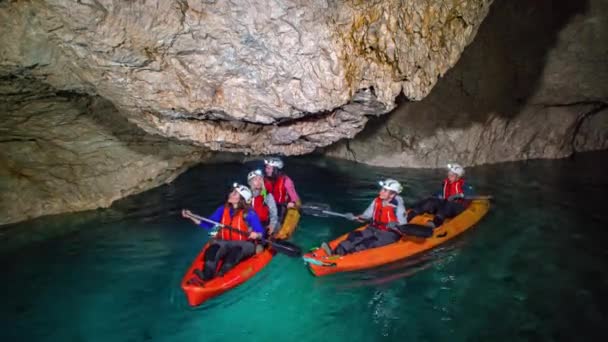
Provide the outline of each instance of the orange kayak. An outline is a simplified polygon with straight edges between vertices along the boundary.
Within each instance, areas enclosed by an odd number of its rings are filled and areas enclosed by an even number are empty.
[[[192,306],[197,306],[209,299],[219,295],[243,283],[252,277],[269,263],[276,252],[271,248],[266,248],[261,252],[241,262],[221,277],[217,277],[205,282],[199,279],[193,272],[197,269],[202,270],[204,263],[204,255],[211,241],[205,245],[188,270],[182,280],[181,286],[186,295],[188,303]],[[299,212],[295,209],[289,209],[286,214],[281,228],[274,239],[287,239],[292,235],[296,228],[300,218]]]
[[[385,246],[366,250],[342,256],[337,255],[327,256],[323,249],[318,248],[307,254],[303,258],[314,275],[321,276],[339,272],[346,272],[360,270],[379,266],[407,258],[411,256],[430,249],[455,237],[472,227],[488,212],[490,204],[488,199],[472,200],[468,208],[459,215],[451,219],[446,219],[443,225],[435,229],[432,237],[426,238],[407,236],[392,244]],[[414,218],[411,223],[423,224],[434,217],[429,213]],[[333,251],[335,247],[349,235],[345,234],[328,243]],[[367,227],[363,225],[358,231]]]

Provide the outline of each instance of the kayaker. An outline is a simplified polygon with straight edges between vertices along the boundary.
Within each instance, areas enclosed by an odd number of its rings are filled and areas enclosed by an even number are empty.
[[[396,230],[397,225],[402,225],[407,223],[406,212],[403,200],[399,195],[403,189],[402,185],[397,181],[393,179],[388,179],[379,182],[381,188],[377,198],[375,198],[363,214],[356,217],[362,221],[372,221],[366,229],[359,231],[354,231],[332,251],[328,244],[324,242],[320,247],[329,255],[336,254],[343,255],[360,251],[371,248],[380,247],[398,241],[401,236]]]
[[[274,196],[265,189],[263,172],[260,170],[254,170],[248,173],[248,182],[249,186],[252,191],[252,207],[255,211],[263,225],[267,230],[268,235],[272,235],[279,227],[277,207],[274,198]]]
[[[442,225],[445,218],[451,218],[456,216],[465,210],[465,182],[464,178],[465,170],[460,164],[447,164],[448,173],[446,178],[443,182],[442,190],[434,196],[423,200],[417,203],[413,206],[408,214],[409,221],[414,217],[423,213],[429,213],[434,215],[434,219],[425,223],[430,227],[434,228]]]
[[[202,279],[206,281],[213,278],[217,275],[222,276],[241,261],[255,254],[256,246],[255,241],[263,236],[264,229],[256,213],[249,205],[252,198],[252,192],[248,187],[234,183],[233,188],[227,197],[226,203],[222,205],[211,215],[210,219],[238,230],[236,231],[220,227],[214,239],[205,252],[203,270],[195,270],[194,273]],[[183,209],[182,216],[191,220],[199,226],[210,229],[213,225],[193,217],[191,212]],[[216,272],[219,261],[223,261],[221,268]]]
[[[272,194],[277,205],[279,221],[283,218],[287,208],[299,207],[301,203],[293,182],[282,170],[284,166],[283,162],[280,158],[274,157],[269,157],[264,160],[265,166],[265,172],[264,185],[267,191]]]

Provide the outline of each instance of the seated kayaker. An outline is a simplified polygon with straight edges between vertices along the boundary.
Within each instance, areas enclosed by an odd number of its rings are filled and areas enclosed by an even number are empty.
[[[417,203],[413,206],[408,214],[409,221],[414,217],[423,213],[429,213],[434,215],[434,220],[427,222],[428,226],[433,228],[441,226],[446,218],[453,218],[465,210],[465,181],[463,177],[465,173],[464,168],[458,164],[447,164],[448,172],[447,177],[443,182],[442,191],[432,197],[423,200]]]
[[[360,231],[354,231],[332,251],[327,243],[324,242],[320,247],[329,255],[336,254],[343,255],[373,248],[379,247],[393,243],[400,239],[401,234],[395,231],[398,225],[402,225],[407,223],[405,206],[402,197],[398,195],[403,189],[401,185],[398,181],[391,179],[379,182],[381,189],[377,197],[370,205],[363,214],[356,217],[363,221],[371,221],[367,228]]]
[[[195,274],[204,280],[212,279],[217,275],[222,276],[241,261],[255,254],[256,246],[255,241],[263,236],[264,229],[255,211],[248,206],[253,196],[250,189],[245,186],[234,183],[233,189],[229,194],[226,203],[220,207],[211,215],[210,219],[235,229],[220,228],[205,252],[203,270],[194,270]],[[212,225],[191,216],[191,212],[184,210],[182,216],[190,219],[199,226],[209,229]],[[222,265],[218,272],[217,265],[222,260]]]
[[[277,206],[279,221],[282,221],[287,208],[299,207],[301,203],[293,182],[282,170],[284,166],[283,162],[280,158],[274,157],[269,157],[264,160],[265,164],[265,172],[264,185],[266,190],[273,195],[275,201]]]
[[[279,227],[277,208],[273,195],[266,190],[264,186],[264,178],[261,170],[253,170],[248,175],[248,184],[252,191],[252,207],[255,211],[263,225],[267,230],[268,235],[273,234]]]

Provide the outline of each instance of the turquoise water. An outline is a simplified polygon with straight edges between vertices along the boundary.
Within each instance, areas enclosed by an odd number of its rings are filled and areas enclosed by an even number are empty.
[[[192,169],[171,184],[119,201],[110,209],[46,218],[5,228],[1,236],[0,268],[3,272],[0,296],[0,341],[250,341],[369,341],[380,340],[395,341],[604,340],[602,329],[608,322],[608,215],[604,195],[608,189],[606,174],[607,153],[578,154],[573,160],[523,162],[470,168],[467,174],[479,193],[495,195],[492,210],[476,228],[449,244],[417,258],[370,271],[315,278],[306,269],[301,260],[278,256],[249,282],[196,308],[189,308],[179,286],[182,275],[207,239],[206,232],[178,217],[181,207],[203,214],[215,208],[234,179],[242,180],[253,163],[204,165]],[[405,198],[409,202],[435,191],[443,175],[443,171],[375,168],[352,163],[310,157],[288,160],[288,169],[305,201],[327,202],[337,211],[362,211],[377,191],[376,182],[381,177],[394,177],[407,182]],[[292,240],[308,249],[356,227],[351,223],[337,219],[305,217]],[[52,238],[44,229],[62,232]],[[36,242],[23,243],[28,234]]]

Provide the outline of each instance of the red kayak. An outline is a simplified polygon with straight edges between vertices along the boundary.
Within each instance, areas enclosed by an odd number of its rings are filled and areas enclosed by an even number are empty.
[[[261,252],[241,262],[222,276],[216,277],[208,281],[203,281],[192,272],[197,269],[202,270],[204,263],[204,255],[206,250],[209,246],[209,241],[196,258],[186,273],[182,280],[181,286],[186,295],[188,302],[191,306],[197,306],[209,299],[219,295],[243,283],[252,277],[267,265],[276,253],[272,248],[268,247]],[[286,215],[281,229],[274,238],[277,239],[287,239],[292,235],[296,228],[300,218],[299,212],[295,209],[289,209]]]

